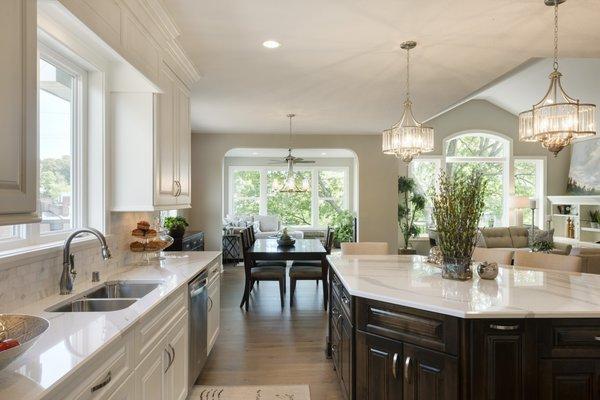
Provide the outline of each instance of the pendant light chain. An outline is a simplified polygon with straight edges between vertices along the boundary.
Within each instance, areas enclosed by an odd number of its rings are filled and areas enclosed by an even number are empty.
[[[410,81],[410,67],[409,69],[410,63],[410,49],[407,49],[407,54],[406,58],[407,62],[406,67],[406,101],[410,101],[410,85],[409,87]]]
[[[559,29],[558,25],[559,23],[558,16],[559,0],[555,0],[554,13],[554,61],[553,65],[554,71],[558,71],[559,67],[558,56],[558,48],[559,42],[558,44],[559,36]]]

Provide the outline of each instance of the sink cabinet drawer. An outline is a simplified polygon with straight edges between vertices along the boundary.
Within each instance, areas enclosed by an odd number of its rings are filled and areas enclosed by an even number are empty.
[[[356,307],[357,329],[389,338],[418,345],[422,347],[455,355],[458,355],[459,329],[459,323],[458,318],[405,307],[363,298],[357,298]]]
[[[542,357],[557,358],[600,358],[600,325],[596,319],[591,320],[579,319],[558,319],[554,320],[540,320],[538,327],[538,339],[542,346]]]
[[[134,331],[135,337],[135,356],[136,364],[140,362],[157,344],[162,339],[173,324],[183,315],[187,313],[187,285],[185,287],[170,295],[169,298],[143,318],[136,326]]]
[[[129,333],[92,358],[78,371],[69,379],[67,384],[50,393],[44,399],[83,400],[101,400],[108,399],[132,373],[134,369],[133,335]]]

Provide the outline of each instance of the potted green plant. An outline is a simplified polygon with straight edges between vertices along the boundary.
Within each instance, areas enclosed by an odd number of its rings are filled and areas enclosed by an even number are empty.
[[[175,239],[184,237],[185,230],[189,225],[185,218],[180,216],[173,217],[166,217],[163,224],[165,228],[169,231],[169,235]]]
[[[404,240],[404,244],[403,248],[399,250],[399,254],[416,254],[415,250],[409,248],[409,238],[417,236],[419,232],[418,228],[414,223],[416,213],[422,211],[425,207],[426,200],[424,196],[416,192],[417,185],[413,179],[401,175],[398,179],[398,192],[399,196],[398,211],[398,223]]]
[[[334,217],[333,221],[332,226],[334,230],[334,247],[339,248],[341,242],[350,242],[353,240],[354,232],[354,214],[349,211],[345,210],[340,212]]]
[[[433,215],[436,225],[439,238],[439,246],[443,255],[442,272],[442,277],[447,279],[468,280],[473,276],[470,266],[472,253],[475,245],[478,226],[484,207],[484,197],[486,189],[486,183],[482,174],[477,172],[461,174],[450,176],[442,172],[439,179],[439,190],[433,195]]]

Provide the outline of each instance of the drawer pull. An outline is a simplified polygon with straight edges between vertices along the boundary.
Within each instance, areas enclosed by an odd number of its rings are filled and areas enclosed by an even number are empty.
[[[600,341],[600,336],[595,336],[594,339],[596,341]]]
[[[91,392],[93,393],[101,389],[110,383],[112,378],[110,370],[107,375],[103,381],[96,385],[91,388]]]
[[[208,312],[210,312],[212,310],[213,306],[213,302],[212,298],[208,297],[209,303]]]
[[[394,353],[392,361],[392,371],[394,379],[397,379],[397,369],[398,353]]]
[[[343,294],[342,293],[341,299],[344,304],[348,305],[350,304],[350,300]]]
[[[512,331],[517,330],[519,329],[519,325],[504,325],[490,324],[490,328],[492,329],[504,331]]]
[[[169,369],[172,363],[172,356],[169,350],[170,349],[165,348],[164,351],[165,352],[167,353],[168,357],[168,363],[164,371],[165,374]]]
[[[412,363],[411,357],[406,357],[404,365],[404,379],[407,384],[410,384],[411,382],[411,376],[412,374],[410,370],[411,370],[411,361]]]

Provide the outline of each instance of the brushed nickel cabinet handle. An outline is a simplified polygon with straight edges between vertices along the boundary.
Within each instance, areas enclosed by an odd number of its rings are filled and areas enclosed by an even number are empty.
[[[398,353],[394,353],[392,360],[392,371],[394,379],[397,379],[397,369]]]
[[[519,329],[519,325],[504,325],[490,324],[490,328],[492,329],[506,331],[512,331],[517,330]]]
[[[175,348],[170,344],[167,345],[170,347],[170,348],[172,352],[172,357],[171,364],[173,364],[175,360],[176,356]]]
[[[600,341],[600,336],[595,336],[594,339],[596,341]]]
[[[344,304],[349,305],[350,301],[346,296],[342,294],[341,299]]]
[[[169,369],[172,363],[172,357],[170,352],[166,347],[163,351],[167,353],[169,361],[168,362],[167,366],[164,371],[165,374]]]
[[[213,306],[213,301],[211,297],[208,297],[209,302],[209,306],[208,311],[209,312],[212,310]]]
[[[93,393],[101,389],[110,383],[112,378],[110,370],[107,375],[103,381],[96,385],[91,388],[91,392]]]
[[[410,370],[411,368],[411,361],[412,363],[411,357],[406,357],[404,365],[404,379],[408,385],[409,384],[411,383],[411,376],[412,374]]]

